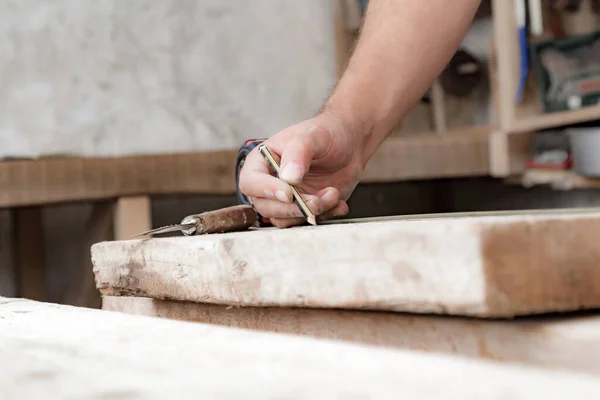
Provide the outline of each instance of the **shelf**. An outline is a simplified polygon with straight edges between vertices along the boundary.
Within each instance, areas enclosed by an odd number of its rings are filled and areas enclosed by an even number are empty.
[[[0,161],[0,207],[18,207],[80,201],[95,201],[125,196],[185,194],[235,195],[235,164],[236,150],[207,152],[99,158],[71,157]],[[413,133],[387,139],[373,156],[360,183],[381,182],[392,182],[410,179],[432,179],[448,177],[484,176],[489,174],[489,161],[488,146],[490,127],[480,126],[439,133]]]
[[[514,175],[506,179],[504,183],[522,186],[528,188],[536,186],[546,186],[558,190],[587,189],[600,189],[600,178],[589,178],[578,175],[571,171],[555,171],[529,170],[520,175]]]
[[[373,156],[364,173],[363,182],[376,182],[409,180],[487,176],[490,172],[489,141],[491,130],[490,126],[475,126],[467,128],[438,133],[426,132],[388,138]]]
[[[71,157],[4,161],[0,162],[0,207],[17,207],[50,204],[64,202],[101,200],[125,196],[172,194],[224,194],[235,193],[234,171],[236,151],[215,151],[209,152],[97,158]]]
[[[510,133],[515,132],[523,132],[528,131],[550,129],[568,125],[591,121],[600,119],[600,105],[595,105],[574,110],[570,110],[558,112],[519,117]]]
[[[508,133],[551,129],[573,124],[588,122],[600,119],[600,105],[593,105],[582,107],[578,109],[547,113],[544,112],[540,101],[539,90],[532,73],[527,82],[523,103],[516,106],[515,111],[515,120],[511,128]]]

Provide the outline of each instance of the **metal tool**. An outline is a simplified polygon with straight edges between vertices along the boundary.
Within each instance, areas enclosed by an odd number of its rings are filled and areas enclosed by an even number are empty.
[[[173,232],[180,232],[187,236],[214,233],[220,233],[245,230],[253,226],[263,227],[271,225],[270,220],[260,215],[254,208],[250,200],[239,190],[239,175],[248,154],[258,146],[258,151],[265,159],[274,171],[279,175],[280,169],[279,163],[273,154],[263,143],[264,139],[253,139],[245,142],[240,148],[237,155],[235,180],[238,199],[241,204],[212,211],[187,216],[178,224],[161,227],[137,234],[133,237],[162,234]],[[304,216],[309,224],[316,225],[316,217],[302,198],[296,187],[291,185],[294,201]]]
[[[134,236],[135,237],[160,234],[172,232],[182,232],[185,236],[215,233],[221,233],[245,230],[257,224],[257,214],[252,206],[243,204],[187,216],[178,224],[161,227],[144,232]]]

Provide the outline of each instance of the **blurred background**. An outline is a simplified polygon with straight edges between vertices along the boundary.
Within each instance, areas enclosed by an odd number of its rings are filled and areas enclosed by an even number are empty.
[[[149,228],[179,222],[185,215],[236,204],[234,173],[236,151],[246,139],[267,137],[318,112],[342,72],[369,2],[357,0],[154,0],[23,0],[0,1],[0,295],[93,307],[101,305],[94,283],[89,247],[100,240],[124,239]],[[485,0],[462,45],[433,86],[377,152],[350,201],[350,217],[466,211],[575,207],[595,207],[600,201],[600,131],[596,125],[600,115],[600,1]]]

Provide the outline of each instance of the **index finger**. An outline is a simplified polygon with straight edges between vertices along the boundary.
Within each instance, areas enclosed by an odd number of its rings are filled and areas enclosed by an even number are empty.
[[[275,199],[288,203],[293,201],[292,192],[290,185],[278,178],[272,175],[268,164],[258,152],[258,148],[254,148],[248,155],[240,172],[239,181],[239,187],[241,192],[248,197]]]

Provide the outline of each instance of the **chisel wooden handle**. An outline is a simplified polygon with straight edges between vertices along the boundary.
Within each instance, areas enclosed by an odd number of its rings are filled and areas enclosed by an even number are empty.
[[[186,235],[193,235],[213,233],[221,233],[245,230],[255,225],[257,221],[257,214],[253,207],[249,205],[238,205],[187,216],[181,221],[181,225],[194,224],[196,229],[192,231],[182,231]]]

